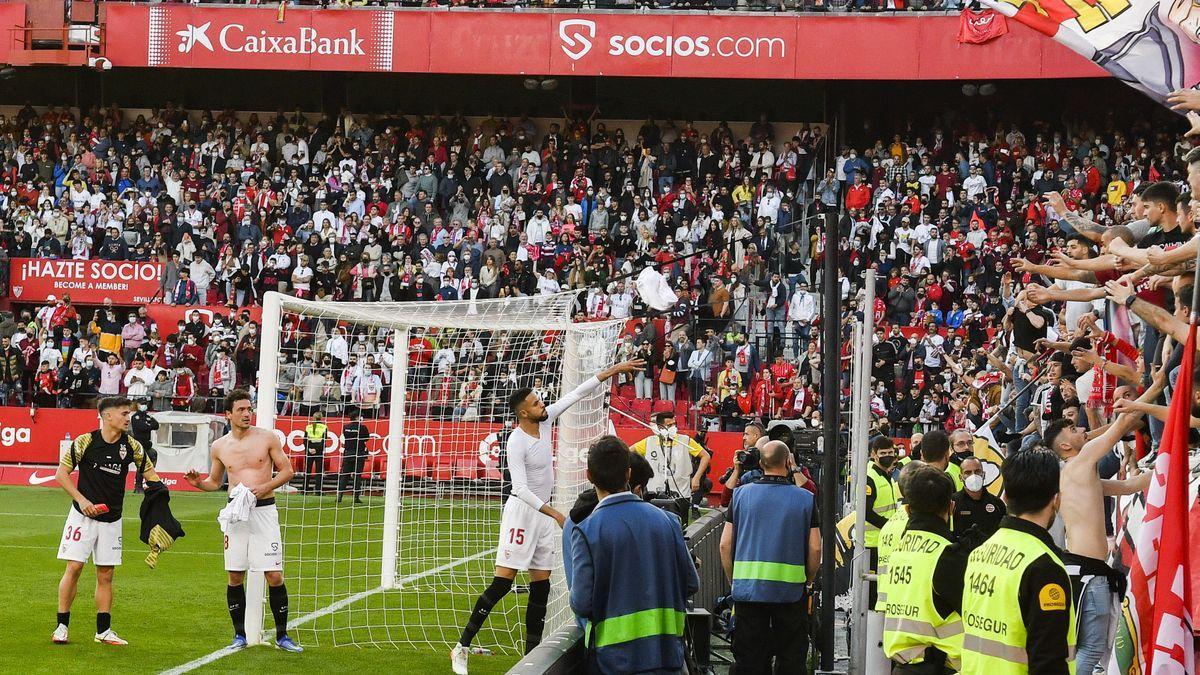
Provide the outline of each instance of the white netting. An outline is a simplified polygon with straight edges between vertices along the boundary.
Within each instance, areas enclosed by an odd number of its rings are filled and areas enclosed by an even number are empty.
[[[573,293],[517,299],[431,303],[324,303],[282,297],[277,315],[270,297],[265,303],[259,416],[271,414],[297,469],[296,492],[279,494],[279,505],[293,625],[301,642],[337,645],[417,645],[444,650],[457,639],[477,596],[492,581],[503,496],[507,490],[498,461],[507,434],[509,394],[520,386],[533,387],[552,401],[613,362],[619,322],[572,324]],[[586,446],[609,428],[603,388],[573,407],[557,424],[555,447],[556,481],[554,505],[565,513],[586,483],[583,472]],[[492,613],[474,644],[498,651],[516,653],[524,646],[524,594],[510,594]],[[547,634],[570,618],[558,554],[546,627]],[[306,456],[306,429],[320,410],[328,427],[323,456]],[[364,437],[361,465],[344,454],[359,436]],[[355,474],[363,503],[354,505]],[[362,415],[361,430],[349,418],[356,410]]]

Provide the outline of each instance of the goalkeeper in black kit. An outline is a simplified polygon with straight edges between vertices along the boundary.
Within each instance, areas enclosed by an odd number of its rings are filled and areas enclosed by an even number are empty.
[[[100,429],[77,436],[68,452],[61,458],[56,477],[59,484],[73,499],[59,546],[58,559],[66,561],[67,566],[58,588],[57,626],[52,637],[54,644],[66,644],[69,640],[70,610],[76,595],[78,580],[90,556],[96,568],[96,623],[95,642],[110,645],[127,645],[111,627],[112,583],[115,567],[121,564],[123,503],[127,474],[132,463],[150,483],[160,479],[141,445],[128,432],[134,407],[132,401],[123,397],[105,397],[99,403]],[[78,469],[78,486],[71,478],[71,473]]]

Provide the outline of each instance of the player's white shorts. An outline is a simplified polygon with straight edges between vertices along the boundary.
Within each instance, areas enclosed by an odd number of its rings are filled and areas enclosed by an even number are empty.
[[[251,510],[249,520],[232,523],[224,537],[224,559],[226,571],[281,571],[283,566],[283,549],[276,504],[255,506]]]
[[[554,554],[557,549],[559,528],[553,518],[534,509],[519,499],[514,497],[508,499],[504,506],[495,565],[518,570],[553,570]]]
[[[67,517],[58,553],[58,559],[86,563],[90,557],[96,566],[119,566],[122,561],[122,521],[103,522],[87,517],[72,507]]]

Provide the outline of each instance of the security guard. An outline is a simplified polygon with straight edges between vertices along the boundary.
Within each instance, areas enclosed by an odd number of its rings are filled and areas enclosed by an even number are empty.
[[[311,422],[305,428],[305,474],[303,484],[303,491],[307,494],[310,490],[310,481],[315,484],[317,495],[323,491],[324,455],[328,433],[328,427],[323,421],[323,415],[319,410],[313,413]]]
[[[986,489],[984,483],[985,476],[982,463],[972,455],[962,461],[961,466],[965,487],[954,495],[955,510],[952,520],[952,529],[956,536],[975,526],[984,537],[992,536],[1006,513],[1004,502]]]
[[[792,456],[786,444],[780,441],[770,441],[762,447],[760,463],[764,476],[756,482],[740,486],[735,490],[720,542],[721,560],[727,578],[731,581],[736,625],[733,635],[732,649],[738,673],[806,673],[807,633],[806,582],[813,577],[821,558],[821,537],[812,493],[795,485],[790,476]]]
[[[1002,467],[1009,515],[1002,520],[999,530],[970,555],[965,575],[961,613],[964,627],[961,673],[970,675],[1074,674],[1075,614],[1068,575],[1061,553],[1046,530],[1058,511],[1060,471],[1058,457],[1041,447],[1007,456]]]
[[[923,438],[921,446],[921,459],[927,463],[943,471],[953,480],[955,491],[961,490],[963,486],[960,466],[951,461],[949,436],[943,431],[938,428],[927,433]]]
[[[892,516],[885,525],[881,528],[879,536],[877,573],[878,599],[873,607],[875,612],[884,612],[887,595],[887,582],[889,558],[890,552],[903,533],[909,518],[909,512],[902,497]],[[895,484],[898,493],[903,494],[909,479],[917,467],[925,466],[924,462],[917,460],[910,460],[901,470]]]
[[[895,511],[897,506],[897,496],[894,482],[890,476],[897,454],[891,438],[884,436],[877,436],[870,441],[870,464],[867,471],[865,525],[865,544],[869,557],[869,572],[875,572],[879,563],[879,543],[880,531]],[[876,583],[871,583],[868,607],[874,607],[876,602],[877,588]]]
[[[894,663],[892,675],[940,675],[958,670],[962,641],[962,622],[958,613],[968,550],[963,546],[951,544],[949,522],[952,506],[953,483],[946,474],[935,467],[924,465],[912,471],[907,480],[907,506],[910,516],[901,536],[890,553],[888,568],[888,598],[886,603],[883,642],[885,654]]]

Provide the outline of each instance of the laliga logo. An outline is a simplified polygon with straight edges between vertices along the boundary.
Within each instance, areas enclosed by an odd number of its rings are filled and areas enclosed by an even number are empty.
[[[184,30],[178,31],[175,34],[181,38],[180,43],[177,50],[182,53],[190,53],[195,46],[199,44],[205,47],[210,51],[214,51],[213,45],[207,35],[207,31],[211,25],[211,21],[198,26],[188,24]]]
[[[31,430],[27,427],[0,427],[0,444],[7,447],[12,446],[18,443],[30,443],[31,439]]]
[[[596,25],[594,21],[583,19],[570,19],[559,22],[559,36],[563,44],[559,46],[567,56],[573,60],[578,60],[584,56],[591,50],[596,33]]]

